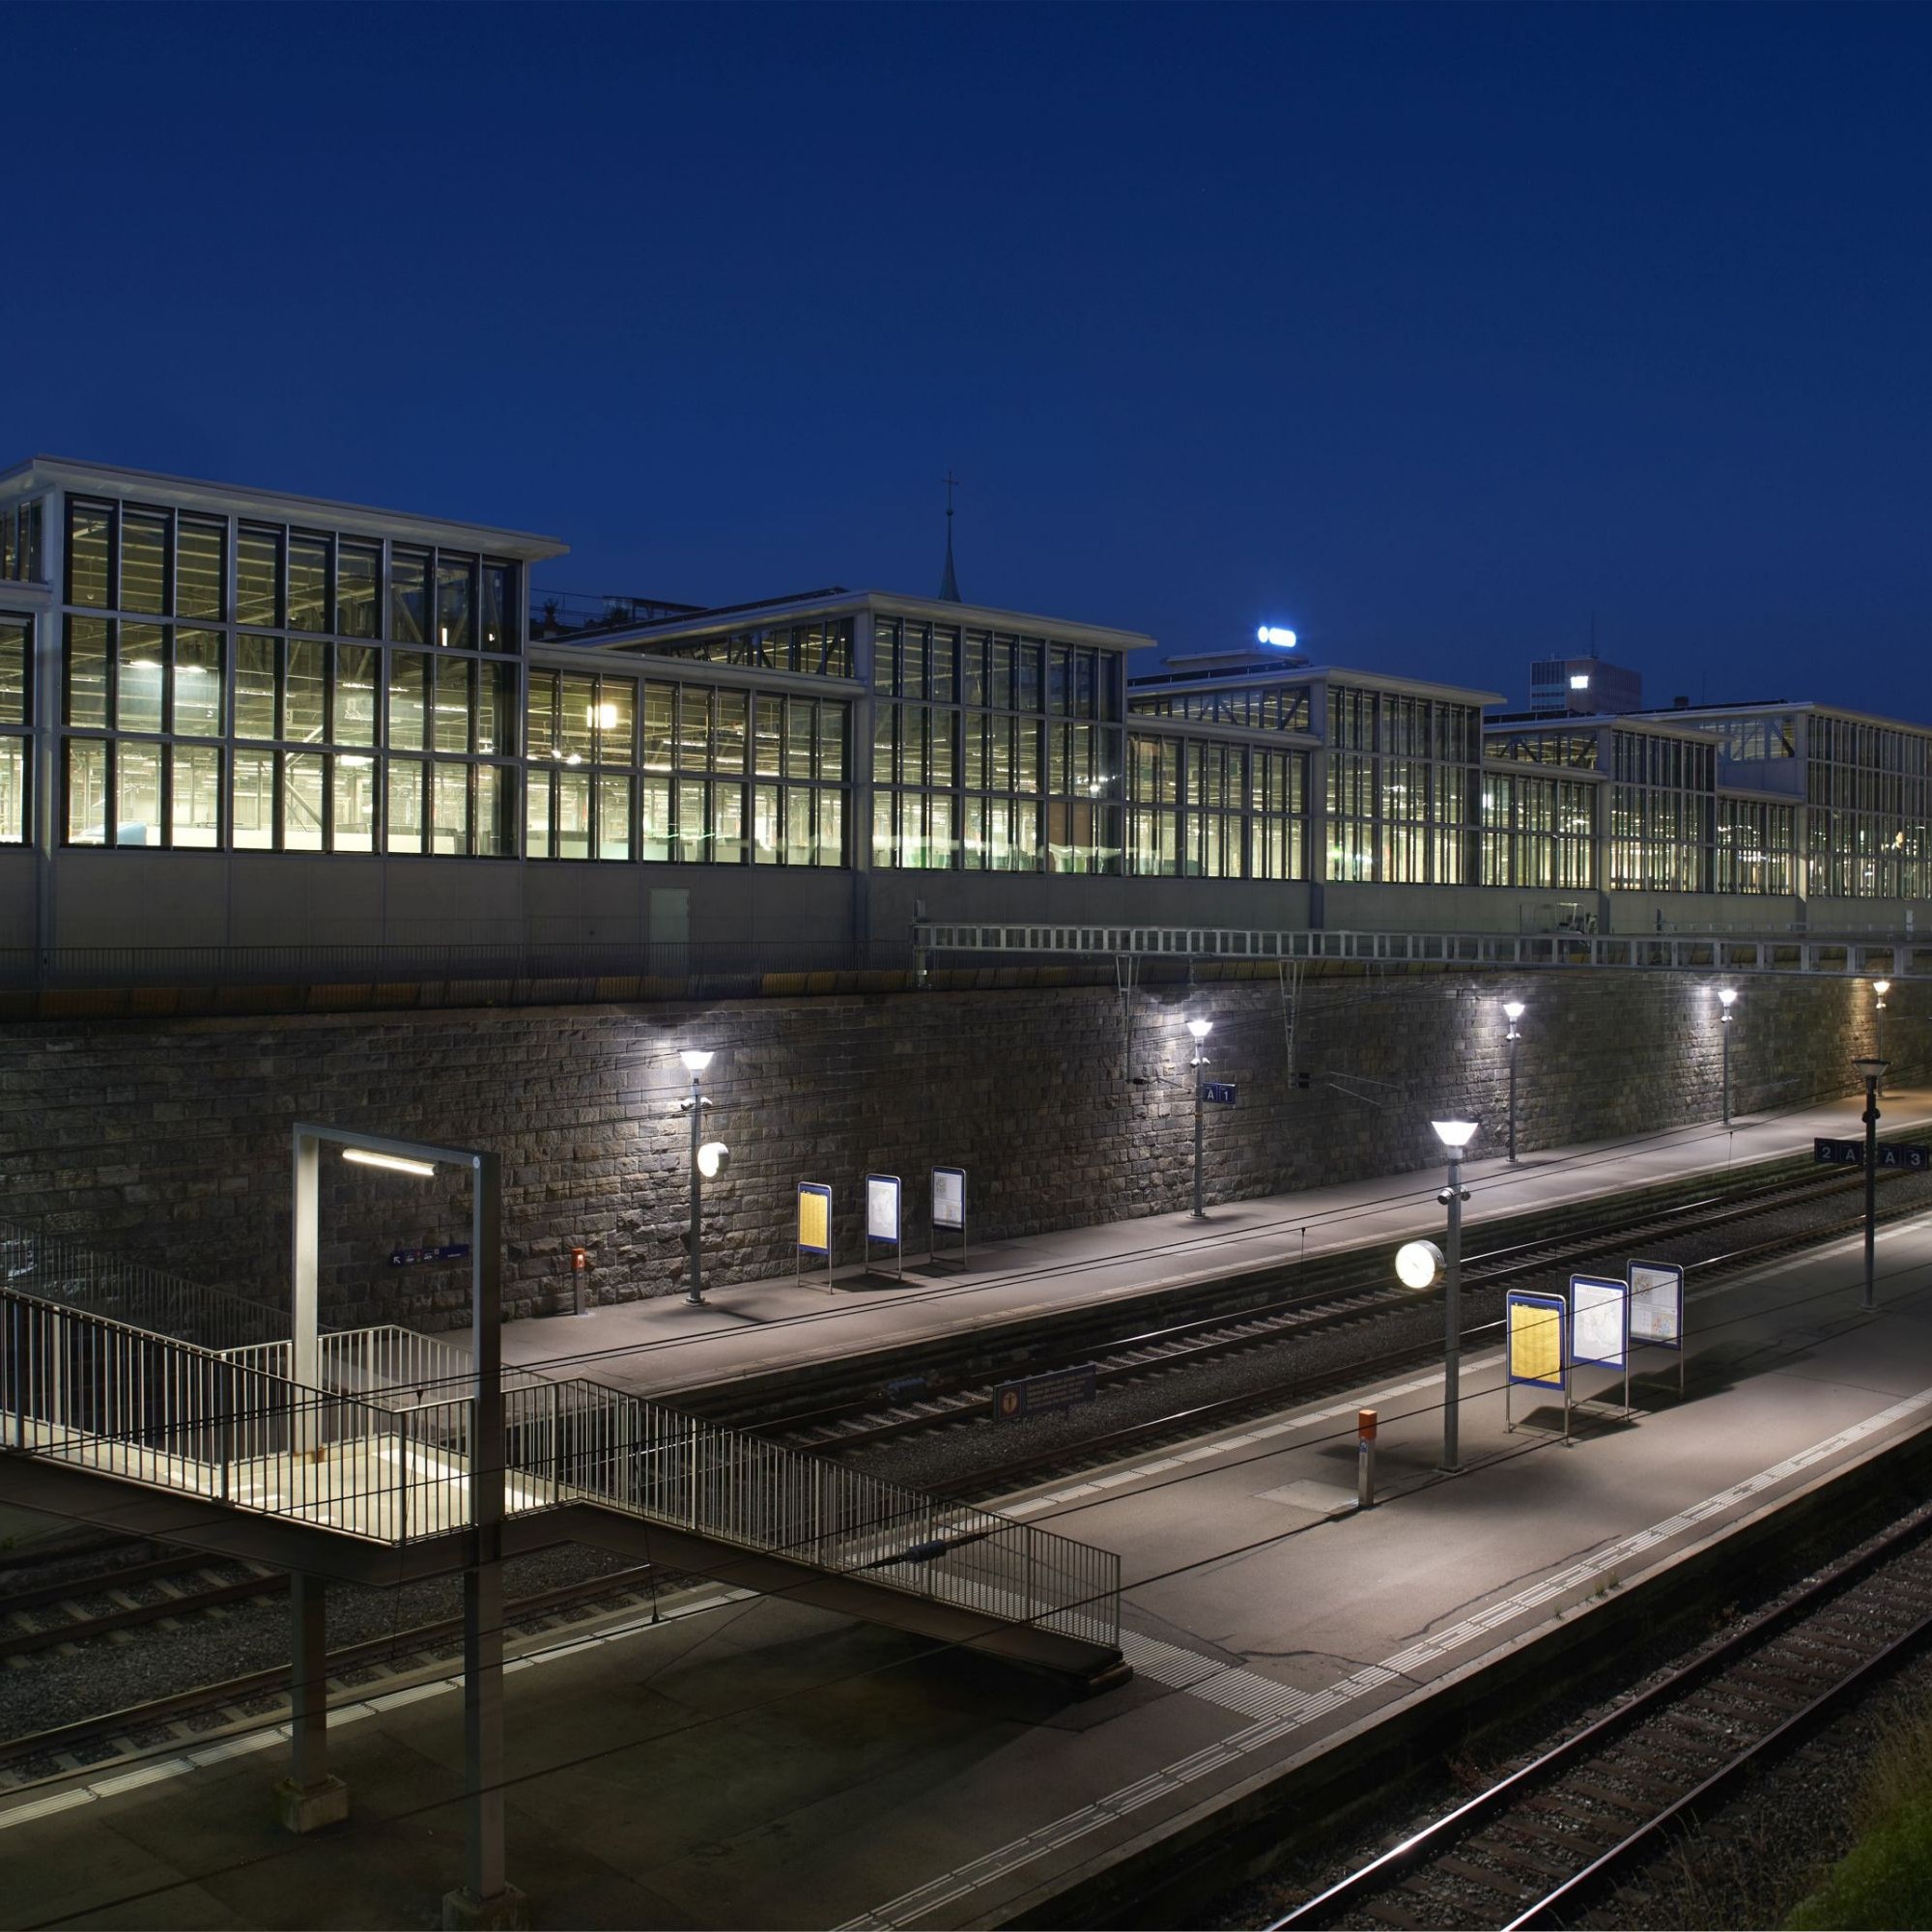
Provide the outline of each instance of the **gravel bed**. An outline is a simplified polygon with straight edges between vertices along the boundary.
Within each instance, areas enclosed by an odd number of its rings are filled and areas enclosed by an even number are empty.
[[[118,1634],[126,1640],[96,1638],[69,1652],[49,1651],[14,1659],[0,1676],[0,1738],[21,1736],[288,1662],[291,1652],[288,1601],[277,1597],[227,1605],[225,1616],[200,1613]],[[336,1582],[328,1592],[328,1638],[331,1649],[379,1638],[399,1631],[461,1613],[461,1577],[437,1577],[389,1592]],[[504,1565],[505,1595],[514,1599],[584,1580],[633,1566],[607,1551],[567,1545],[508,1559]],[[277,1699],[252,1700],[254,1710],[277,1709]],[[437,1654],[461,1657],[461,1644]]]
[[[1008,1425],[980,1420],[885,1442],[839,1459],[875,1476],[916,1487],[958,1480],[1037,1452],[1065,1451],[1070,1467],[1088,1460],[1083,1445],[1095,1435],[1156,1418],[1179,1408],[1249,1394],[1263,1398],[1290,1373],[1313,1395],[1441,1353],[1442,1319],[1438,1302],[1380,1311],[1334,1327],[1286,1337],[1191,1366],[1150,1371],[1147,1378],[1104,1387],[1094,1404]],[[1773,1208],[1717,1230],[1644,1242],[1647,1259],[1693,1263],[1718,1252],[1830,1226],[1856,1210],[1856,1196],[1844,1194]],[[1620,1274],[1628,1262],[1627,1243],[1613,1254],[1566,1261],[1544,1277],[1520,1277],[1510,1288],[1548,1288],[1566,1284],[1570,1273],[1600,1269]],[[1464,1290],[1464,1331],[1501,1321],[1504,1290],[1496,1287]],[[1932,1205],[1932,1177],[1908,1176],[1887,1182],[1879,1198],[1888,1208]],[[1474,1334],[1464,1346],[1481,1348],[1494,1337]]]

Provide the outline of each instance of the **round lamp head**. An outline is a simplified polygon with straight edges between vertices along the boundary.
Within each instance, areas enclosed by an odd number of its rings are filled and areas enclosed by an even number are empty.
[[[1853,1064],[1861,1078],[1869,1084],[1874,1084],[1882,1078],[1889,1065],[1887,1060],[1873,1057],[1856,1059]]]
[[[1197,1043],[1203,1041],[1212,1030],[1213,1021],[1201,1018],[1191,1018],[1186,1023],[1187,1030]]]
[[[1511,1001],[1504,1004],[1503,1010],[1509,1021],[1513,1024],[1521,1018],[1526,1010],[1525,1003],[1518,1001]]]
[[[1479,1122],[1451,1120],[1432,1122],[1432,1126],[1446,1149],[1459,1151],[1467,1145],[1478,1129]]]
[[[729,1164],[729,1151],[727,1145],[720,1141],[710,1141],[700,1145],[697,1151],[697,1168],[701,1177],[708,1179],[717,1178],[725,1172]]]
[[[1444,1264],[1442,1252],[1433,1241],[1413,1240],[1404,1244],[1398,1249],[1395,1259],[1396,1273],[1403,1286],[1414,1290],[1421,1290],[1432,1286],[1440,1276]]]
[[[679,1056],[682,1063],[687,1069],[695,1075],[703,1072],[712,1062],[714,1055],[713,1051],[690,1049],[682,1051]]]
[[[1728,1011],[1735,1002],[1738,996],[1736,990],[1726,987],[1719,990],[1718,997],[1721,1008]]]
[[[1887,979],[1873,981],[1872,989],[1874,994],[1882,998],[1889,993],[1891,982]]]

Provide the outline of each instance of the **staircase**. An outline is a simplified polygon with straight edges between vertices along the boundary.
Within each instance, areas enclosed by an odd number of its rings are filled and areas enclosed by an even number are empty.
[[[390,1325],[320,1336],[316,1387],[291,1380],[288,1341],[253,1339],[215,1349],[100,1312],[83,1294],[36,1293],[74,1281],[74,1272],[22,1267],[16,1260],[0,1291],[0,1499],[293,1568],[384,1584],[462,1568],[470,1560],[475,1374],[463,1350]],[[557,1381],[513,1371],[504,1375],[504,1553],[575,1540],[1008,1658],[1097,1690],[1121,1681],[1118,1555],[980,1509],[949,1504],[740,1433],[716,1427],[582,1378]]]

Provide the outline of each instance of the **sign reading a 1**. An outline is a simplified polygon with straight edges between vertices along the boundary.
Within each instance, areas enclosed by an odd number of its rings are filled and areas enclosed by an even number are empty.
[[[1236,1103],[1236,1083],[1206,1082],[1203,1088],[1203,1098],[1206,1103],[1233,1106]]]
[[[1877,1145],[1877,1169],[1918,1172],[1932,1171],[1932,1148],[1922,1144],[1892,1143]],[[1861,1140],[1819,1137],[1814,1139],[1814,1164],[1862,1167],[1864,1162],[1864,1143]]]

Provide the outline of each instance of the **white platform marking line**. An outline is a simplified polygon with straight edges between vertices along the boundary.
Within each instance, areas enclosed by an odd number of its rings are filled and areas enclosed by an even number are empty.
[[[1379,1664],[1365,1666],[1286,1715],[1256,1723],[1038,1829],[1025,1837],[845,1922],[838,1932],[877,1932],[921,1922],[944,1906],[1150,1802],[1155,1796],[1177,1793],[1213,1769],[1228,1765],[1395,1680],[1411,1664],[1441,1657],[1543,1600],[1548,1578]],[[1908,1397],[1667,1520],[1619,1540],[1562,1573],[1562,1587],[1573,1587],[1602,1576],[1704,1518],[1755,1497],[1820,1460],[1932,1407],[1932,1387]],[[1243,1681],[1275,1693],[1286,1688],[1243,1666],[1230,1666],[1185,1686],[1184,1692],[1231,1708],[1236,1685]],[[1122,1646],[1131,1661],[1142,1648],[1152,1651],[1158,1640],[1122,1634]],[[1162,1656],[1149,1674],[1179,1667]],[[1160,1652],[1172,1653],[1179,1647],[1160,1644]]]

